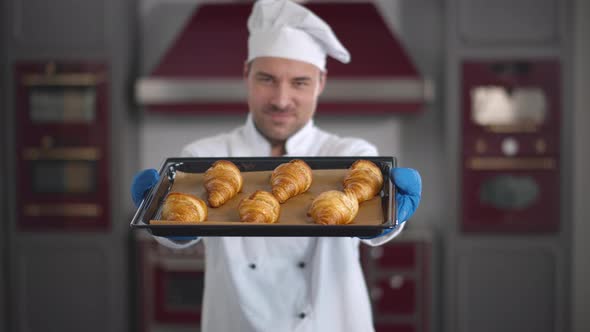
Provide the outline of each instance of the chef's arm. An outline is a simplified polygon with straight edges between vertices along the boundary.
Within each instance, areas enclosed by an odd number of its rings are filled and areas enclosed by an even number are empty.
[[[164,237],[154,236],[154,239],[160,244],[168,248],[175,249],[182,249],[190,247],[194,245],[200,241],[201,237]]]
[[[419,205],[421,198],[422,183],[420,174],[416,170],[409,168],[395,168],[391,170],[391,177],[396,187],[396,218],[398,225],[396,228],[386,230],[378,236],[370,239],[363,239],[363,242],[369,245],[374,246],[380,245],[392,239],[400,233],[405,225],[405,223],[413,214]]]
[[[134,177],[131,188],[131,196],[136,207],[138,207],[150,189],[158,183],[159,177],[158,172],[154,169],[147,169],[137,173]],[[175,237],[158,237],[154,236],[157,242],[167,247],[174,249],[181,249],[189,247],[197,243],[201,239],[197,237],[185,237],[181,236]]]

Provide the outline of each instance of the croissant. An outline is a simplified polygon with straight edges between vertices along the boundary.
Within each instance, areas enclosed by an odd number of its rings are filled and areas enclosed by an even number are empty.
[[[310,188],[312,181],[312,171],[308,164],[299,159],[294,159],[287,163],[284,163],[275,168],[271,176],[271,180],[272,192],[279,202],[283,203],[290,198],[306,191]]]
[[[205,202],[196,196],[189,194],[175,192],[168,194],[163,205],[162,212],[162,220],[185,222],[194,221],[201,222],[207,220],[207,206]]]
[[[234,163],[226,160],[218,160],[204,173],[204,185],[208,194],[208,202],[211,207],[218,207],[222,205],[239,193],[241,191],[243,183],[243,179],[240,171]]]
[[[315,223],[322,224],[349,224],[356,216],[359,209],[359,204],[357,199],[353,192],[349,191],[343,191],[331,190],[322,193],[315,198],[310,207],[307,213],[307,215],[313,219]]]
[[[359,203],[370,199],[379,193],[383,185],[383,176],[380,168],[372,162],[368,160],[356,160],[347,171],[344,181],[344,189],[353,192],[357,198]]]
[[[270,193],[266,191],[258,190],[247,198],[243,199],[238,207],[241,222],[258,223],[276,223],[280,214],[280,204],[276,198]]]

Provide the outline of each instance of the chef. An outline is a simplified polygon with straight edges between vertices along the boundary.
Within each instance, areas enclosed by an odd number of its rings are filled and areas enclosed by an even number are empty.
[[[337,237],[320,238],[304,237],[208,237],[192,239],[156,238],[163,245],[173,248],[185,248],[203,240],[206,250],[206,262],[202,319],[202,331],[209,332],[233,331],[373,331],[372,313],[359,258],[359,245],[361,241],[369,245],[381,245],[398,235],[419,204],[421,192],[421,180],[417,171],[405,168],[396,168],[391,172],[399,192],[396,198],[398,206],[397,217],[401,225],[391,232],[372,239]],[[182,157],[322,156],[378,156],[375,146],[361,139],[340,137],[322,130],[315,126],[313,119],[318,99],[327,83],[326,55],[345,63],[350,61],[349,53],[324,21],[304,7],[287,0],[262,0],[255,3],[247,24],[249,29],[248,54],[244,67],[244,78],[247,84],[249,113],[244,125],[224,134],[195,141],[182,149]],[[136,174],[132,186],[132,196],[137,206],[147,191],[158,181],[157,170],[149,169]]]

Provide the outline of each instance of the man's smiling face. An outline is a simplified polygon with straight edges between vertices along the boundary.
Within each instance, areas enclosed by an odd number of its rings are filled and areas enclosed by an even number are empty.
[[[272,143],[279,143],[284,142],[292,135],[305,126],[315,113],[318,98],[325,85],[325,74],[320,69],[313,65],[305,62],[275,57],[259,57],[246,64],[245,73],[248,89],[248,105],[257,129]]]

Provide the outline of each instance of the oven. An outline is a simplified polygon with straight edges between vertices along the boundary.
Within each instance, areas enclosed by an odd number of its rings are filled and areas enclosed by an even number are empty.
[[[107,229],[109,225],[109,160],[108,79],[107,65],[100,63],[73,62],[20,62],[15,65],[16,93],[16,105],[17,201],[18,228],[25,230],[48,230],[52,229],[67,230]]]
[[[560,217],[560,132],[561,112],[560,89],[561,85],[559,61],[551,59],[529,59],[524,60],[484,61],[466,61],[462,67],[462,218],[462,230],[469,232],[503,232],[507,233],[540,232],[558,232]]]
[[[201,308],[204,285],[204,248],[201,242],[194,246],[180,250],[170,249],[158,244],[149,234],[137,232],[135,242],[137,270],[136,277],[136,304],[135,320],[139,331],[148,332],[164,330],[169,331],[199,331],[201,316]]]

